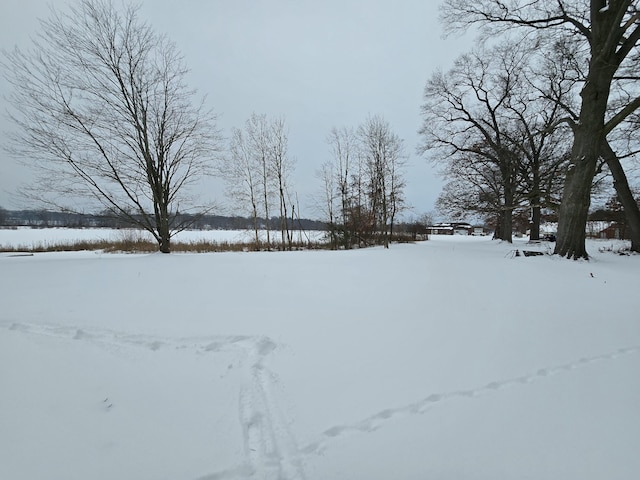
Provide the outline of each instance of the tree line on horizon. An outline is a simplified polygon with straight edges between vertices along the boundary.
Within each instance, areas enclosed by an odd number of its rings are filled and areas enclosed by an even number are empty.
[[[106,212],[102,213],[90,213],[66,212],[34,209],[8,210],[0,207],[0,227],[25,227],[48,228],[53,227],[76,228],[107,228],[120,229],[139,228],[137,224],[120,217],[116,217]],[[191,230],[253,230],[255,220],[251,217],[218,215],[214,214],[182,214],[181,222],[189,224]],[[327,226],[323,221],[305,218],[296,219],[295,229],[299,231],[326,230]],[[262,232],[268,228],[272,230],[277,229],[281,220],[276,217],[267,220],[259,216],[258,221]]]

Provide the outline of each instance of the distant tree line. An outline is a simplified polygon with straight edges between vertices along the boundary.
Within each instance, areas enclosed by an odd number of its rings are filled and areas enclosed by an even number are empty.
[[[126,218],[115,217],[108,213],[97,214],[49,211],[43,210],[8,210],[0,208],[0,227],[17,227],[21,226],[46,228],[52,227],[87,228],[139,228],[138,222],[131,222]],[[183,214],[179,220],[190,225],[190,229],[199,230],[254,230],[256,218],[251,217],[211,215],[212,214],[195,215]],[[316,220],[300,218],[295,221],[295,229],[304,230],[326,230],[327,226],[324,222]],[[260,229],[264,231],[268,228],[277,229],[281,223],[281,218],[273,217],[268,221],[258,216],[257,221]]]

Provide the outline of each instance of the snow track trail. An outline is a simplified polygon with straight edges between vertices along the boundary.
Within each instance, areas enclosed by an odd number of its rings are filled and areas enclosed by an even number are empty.
[[[284,413],[275,400],[273,391],[277,383],[277,376],[267,368],[266,359],[279,346],[266,336],[214,336],[173,338],[136,334],[129,334],[103,329],[89,329],[58,325],[40,325],[16,322],[0,322],[0,328],[29,335],[59,339],[86,342],[111,350],[126,348],[139,348],[155,351],[169,349],[206,354],[217,352],[236,352],[240,363],[246,367],[246,379],[239,392],[238,411],[246,462],[234,468],[200,477],[204,480],[247,478],[258,478],[266,480],[305,480],[305,476],[299,449],[289,427],[289,423]]]
[[[288,422],[274,397],[273,389],[277,380],[275,375],[265,365],[266,358],[277,346],[265,337],[260,341],[253,343],[250,350],[250,371],[251,379],[242,390],[240,396],[239,411],[246,453],[253,471],[257,473],[259,478],[278,480],[301,480],[305,477],[298,447],[288,425]]]
[[[0,327],[12,331],[17,331],[28,334],[61,339],[70,339],[83,341],[106,348],[120,348],[125,347],[142,348],[155,351],[165,348],[177,350],[190,350],[200,353],[207,353],[233,349],[238,347],[243,348],[243,343],[250,342],[256,337],[246,336],[215,336],[172,338],[138,334],[130,334],[103,329],[88,329],[69,326],[21,323],[17,322],[2,322]]]

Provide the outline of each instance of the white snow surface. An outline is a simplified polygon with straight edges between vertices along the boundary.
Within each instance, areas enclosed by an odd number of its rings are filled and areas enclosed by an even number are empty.
[[[419,243],[348,251],[117,255],[88,252],[0,256],[0,478],[15,480],[64,480],[399,479],[476,480],[521,479],[629,480],[640,475],[640,257],[597,251],[612,242],[590,242],[591,261],[571,261],[551,256],[514,257],[513,249],[547,249],[517,241],[513,246],[483,237],[442,237]]]

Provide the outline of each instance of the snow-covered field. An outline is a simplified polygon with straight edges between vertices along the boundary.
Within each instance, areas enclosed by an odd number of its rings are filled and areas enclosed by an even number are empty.
[[[494,242],[487,237],[433,237],[429,242],[363,250],[249,253],[114,255],[90,252],[37,254],[27,257],[0,256],[0,479],[82,480],[375,479],[496,480],[502,479],[627,480],[638,478],[640,467],[640,257],[597,252],[601,242],[588,244],[593,260],[575,262],[549,256],[515,257],[512,250],[531,247]]]
[[[52,247],[58,245],[66,245],[82,241],[119,241],[135,239],[153,240],[150,234],[141,230],[127,229],[87,228],[48,228],[44,229],[23,227],[12,229],[0,229],[0,247],[30,249],[42,247]],[[231,243],[252,242],[255,234],[250,230],[186,230],[177,234],[173,237],[174,241],[189,243],[204,241],[226,242]],[[299,232],[295,230],[292,234],[294,241],[304,242],[308,240],[315,241],[320,240],[325,236],[325,232],[315,231]],[[279,237],[279,232],[272,232],[273,237],[277,243]],[[266,238],[263,231],[262,236]]]

